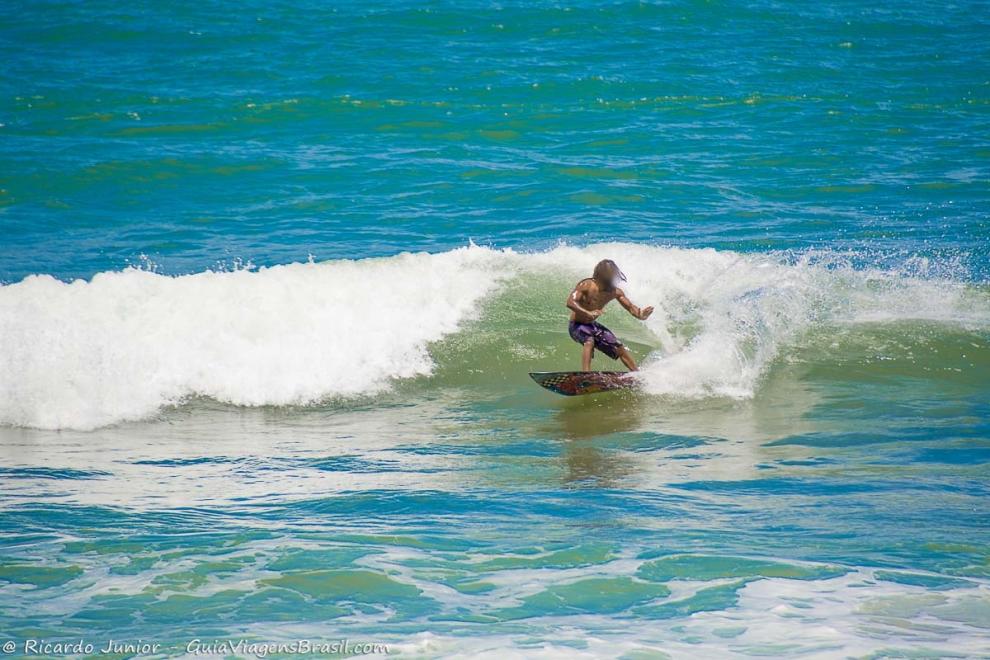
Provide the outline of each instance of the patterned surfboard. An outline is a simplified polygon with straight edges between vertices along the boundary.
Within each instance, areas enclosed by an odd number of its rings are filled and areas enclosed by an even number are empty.
[[[636,381],[628,372],[606,371],[590,371],[588,372],[530,372],[530,377],[541,386],[553,392],[568,396],[581,395],[635,387]]]

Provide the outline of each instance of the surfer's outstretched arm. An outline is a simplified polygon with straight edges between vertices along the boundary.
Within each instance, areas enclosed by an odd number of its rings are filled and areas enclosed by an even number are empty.
[[[617,288],[616,293],[616,298],[623,308],[627,310],[633,316],[640,320],[645,320],[653,313],[654,309],[651,305],[641,309],[632,303],[626,296],[623,290]]]

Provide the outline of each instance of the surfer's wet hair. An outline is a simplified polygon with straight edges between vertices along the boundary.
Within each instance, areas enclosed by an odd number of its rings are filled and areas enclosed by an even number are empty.
[[[614,280],[627,281],[625,276],[614,261],[610,259],[606,259],[601,261],[595,266],[593,274],[594,279],[599,282],[604,284],[609,287],[614,287]]]

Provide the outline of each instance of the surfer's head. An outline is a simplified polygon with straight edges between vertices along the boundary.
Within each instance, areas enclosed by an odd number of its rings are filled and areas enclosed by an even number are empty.
[[[593,278],[601,285],[608,289],[616,288],[618,281],[626,281],[626,278],[615,262],[609,259],[606,259],[599,262],[595,267],[593,274]]]

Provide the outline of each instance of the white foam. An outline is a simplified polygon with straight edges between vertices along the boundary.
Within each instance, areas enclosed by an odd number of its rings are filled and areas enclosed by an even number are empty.
[[[623,657],[716,658],[793,657],[822,659],[858,657],[984,657],[988,635],[985,613],[990,602],[990,588],[976,581],[967,587],[938,590],[874,580],[872,569],[859,569],[837,578],[814,580],[767,578],[756,580],[739,589],[735,606],[658,619],[619,618],[590,614],[529,618],[527,635],[491,634],[491,628],[481,635],[466,637],[423,632],[393,644],[393,652],[414,655],[424,653],[441,658],[580,658]],[[695,590],[713,586],[713,582],[689,582]],[[674,595],[660,602],[676,601],[684,596]]]
[[[959,282],[914,277],[891,271],[855,269],[836,255],[807,253],[796,260],[785,254],[744,254],[706,250],[664,249],[641,246],[596,246],[596,250],[613,253],[626,272],[632,274],[625,289],[638,305],[655,305],[656,311],[645,323],[662,346],[642,364],[641,378],[646,390],[654,394],[696,398],[715,396],[738,398],[751,398],[781,349],[815,326],[876,321],[930,320],[985,328],[990,318],[990,298]]]
[[[461,321],[475,313],[477,302],[496,286],[502,275],[491,267],[497,252],[472,246],[440,254],[404,254],[389,258],[285,265],[253,271],[211,272],[172,277],[135,269],[97,274],[92,280],[65,283],[48,276],[31,276],[16,284],[0,287],[0,423],[35,427],[86,429],[153,414],[160,407],[197,394],[240,405],[302,404],[333,396],[374,392],[387,387],[391,379],[427,374],[432,370],[427,344],[456,330]]]

